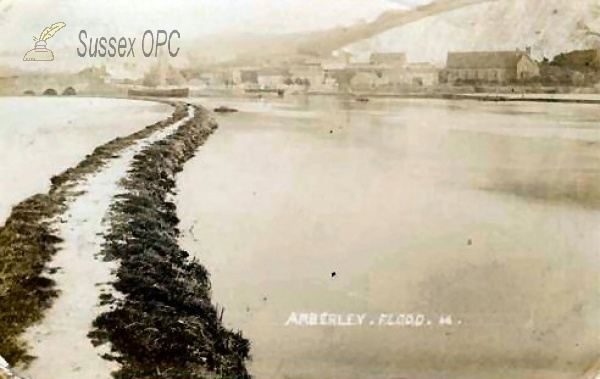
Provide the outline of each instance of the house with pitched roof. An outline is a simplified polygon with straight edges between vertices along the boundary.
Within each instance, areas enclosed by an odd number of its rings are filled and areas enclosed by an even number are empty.
[[[439,84],[439,74],[441,69],[437,67],[433,64],[426,62],[413,62],[415,63],[410,63],[406,66],[405,81],[406,84],[420,86],[431,86]]]
[[[289,70],[285,68],[269,67],[260,68],[257,72],[257,81],[261,88],[266,89],[271,89],[278,88],[283,85],[286,79],[290,77]]]
[[[326,79],[326,74],[321,61],[317,60],[307,60],[307,61],[297,64],[291,66],[290,71],[291,79],[295,81],[295,80],[300,79],[310,84],[311,88],[317,88],[321,86],[325,83]]]
[[[540,73],[539,65],[531,57],[529,51],[515,50],[517,51],[463,52],[449,52],[447,57],[446,74],[449,83],[455,83],[459,81],[476,81],[502,83],[512,82],[522,80],[538,77]]]
[[[390,84],[395,85],[399,85],[405,83],[407,79],[406,70],[407,64],[407,55],[403,52],[376,52],[371,54],[368,65]]]

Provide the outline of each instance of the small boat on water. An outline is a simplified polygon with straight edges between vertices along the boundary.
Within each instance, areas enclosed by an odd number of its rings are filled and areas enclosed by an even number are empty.
[[[358,96],[355,100],[358,102],[368,102],[371,100],[368,97],[364,96]]]
[[[170,88],[150,87],[145,88],[130,88],[128,91],[128,96],[137,97],[189,97],[189,88]]]
[[[225,106],[221,106],[214,109],[214,112],[221,113],[235,113],[239,111],[237,109]]]
[[[280,97],[283,97],[285,93],[285,89],[270,89],[250,88],[246,88],[245,91],[246,93],[257,94],[276,94]]]

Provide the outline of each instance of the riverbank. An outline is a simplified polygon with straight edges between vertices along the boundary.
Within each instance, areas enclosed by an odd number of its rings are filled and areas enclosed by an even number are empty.
[[[27,348],[20,337],[27,328],[40,321],[58,296],[55,280],[51,277],[58,270],[48,266],[63,241],[57,233],[56,220],[66,209],[69,202],[77,196],[72,190],[78,182],[101,169],[113,156],[136,142],[169,125],[174,120],[168,119],[149,126],[127,137],[115,139],[97,148],[75,167],[69,169],[58,175],[51,178],[51,186],[48,193],[35,195],[14,206],[4,226],[0,228],[0,259],[2,275],[0,285],[0,328],[3,332],[0,338],[0,353],[12,364],[31,362],[32,358],[27,352]]]
[[[565,93],[558,94],[540,93],[458,93],[383,93],[356,92],[358,93],[341,95],[339,94],[329,94],[336,96],[360,98],[386,98],[409,99],[415,99],[456,100],[470,100],[500,102],[534,102],[557,103],[592,104],[600,104],[600,94],[587,94]],[[318,96],[324,94],[314,94]]]
[[[591,104],[600,104],[600,95],[588,94],[504,94],[500,95],[496,94],[465,94],[463,95],[459,95],[458,99],[476,100],[483,101],[510,102],[534,102],[557,103]]]
[[[533,102],[556,103],[594,104],[600,104],[600,95],[586,94],[587,95],[577,94],[533,94],[529,93],[525,94],[504,94],[482,93],[474,94],[408,94],[404,95],[392,94],[371,94],[362,96],[377,98],[395,98],[418,99],[432,99],[455,100],[473,100],[482,101],[505,102]]]
[[[102,355],[110,353],[110,346],[94,347],[87,336],[94,318],[104,310],[98,306],[99,300],[111,293],[110,283],[115,280],[113,273],[118,267],[117,262],[105,262],[97,256],[106,242],[104,235],[111,224],[110,217],[106,217],[110,205],[123,191],[119,183],[131,167],[134,157],[155,142],[165,139],[190,118],[186,114],[185,117],[168,124],[113,155],[101,169],[79,180],[62,184],[72,185],[70,192],[72,196],[68,200],[64,211],[52,224],[62,242],[50,265],[58,269],[52,276],[59,295],[40,322],[25,332],[23,338],[36,358],[25,371],[32,377],[63,378],[75,371],[83,377],[102,379],[119,368],[118,364],[103,359]],[[177,112],[184,116],[185,109],[178,107]]]
[[[593,104],[600,104],[600,94],[594,93],[538,93],[523,89],[515,88],[513,92],[505,90],[498,93],[494,92],[473,92],[463,89],[457,88],[456,90],[447,92],[443,91],[399,92],[374,92],[366,91],[344,92],[311,91],[303,92],[285,93],[285,97],[299,97],[306,96],[310,97],[327,96],[345,98],[354,98],[364,100],[371,98],[423,99],[446,100],[469,100],[503,102],[535,102],[558,103]],[[273,97],[277,97],[273,95],[242,93],[222,90],[223,91],[215,91],[199,92],[193,93],[193,97],[203,98],[220,97],[240,98]]]
[[[117,248],[113,243],[120,237],[118,249],[135,248],[136,241],[123,241],[115,226],[129,225],[128,221],[116,221],[117,211],[106,213],[109,204],[121,204],[120,187],[125,189],[123,196],[135,196],[134,188],[143,177],[150,194],[163,196],[145,205],[145,215],[162,214],[163,207],[174,212],[165,198],[174,188],[163,185],[174,181],[167,176],[176,173],[214,128],[205,110],[172,103],[176,107],[172,116],[127,137],[117,138],[97,148],[79,164],[52,178],[50,192],[33,196],[15,206],[0,233],[0,329],[0,354],[9,362],[38,377],[60,378],[78,375],[103,379],[119,368],[121,377],[138,377],[142,369],[165,378],[177,371],[185,370],[223,377],[232,366],[227,353],[242,346],[235,367],[242,374],[249,344],[246,340],[222,327],[215,308],[211,308],[208,275],[201,265],[186,260],[187,253],[182,252],[162,264],[144,266],[149,271],[131,270],[131,265],[143,265],[163,245],[157,244],[133,257],[115,259],[116,253],[101,256],[102,247]],[[134,325],[125,321],[123,313],[131,310],[129,301],[136,298],[128,290],[128,284],[146,279],[155,268],[162,274],[167,266],[177,271],[178,283],[160,293],[176,297],[188,289],[184,303],[162,303],[160,298],[153,300],[154,310],[147,315],[152,321],[165,322],[157,327],[169,341],[184,341],[191,354],[162,354],[175,344],[155,345],[156,339],[135,339],[149,334],[142,327],[143,315],[136,313]],[[168,215],[170,223],[165,225],[160,218],[156,220],[158,226],[169,230],[155,231],[158,235],[177,234],[177,218]],[[139,366],[148,349],[155,351],[164,360]],[[125,322],[129,332],[126,347],[116,329]],[[132,169],[125,188],[119,182],[131,165]],[[129,297],[122,308],[114,301],[124,298],[124,293]],[[92,321],[97,315],[96,330],[88,336],[92,329]],[[210,325],[211,334],[197,325]],[[189,326],[180,326],[184,318],[190,322]],[[145,224],[150,221],[145,218],[134,220]],[[160,182],[162,192],[152,186]],[[199,308],[190,307],[190,303],[203,305]],[[162,312],[168,308],[168,320]],[[163,372],[168,364],[172,371]],[[207,353],[198,356],[198,349]],[[136,343],[135,350],[127,350]],[[163,251],[166,256],[174,251]],[[196,313],[189,316],[190,309]]]

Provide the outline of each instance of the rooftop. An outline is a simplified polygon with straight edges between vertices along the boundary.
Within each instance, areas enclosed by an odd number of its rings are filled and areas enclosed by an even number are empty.
[[[515,68],[523,56],[529,56],[525,51],[481,51],[479,52],[448,52],[447,68],[452,69],[470,68],[481,69],[506,68]]]
[[[402,52],[379,52],[377,53],[372,53],[370,57],[370,61],[376,63],[384,63],[401,62],[405,62],[407,59],[406,53]]]

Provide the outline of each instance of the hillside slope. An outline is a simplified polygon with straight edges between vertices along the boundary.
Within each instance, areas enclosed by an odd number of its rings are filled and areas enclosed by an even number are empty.
[[[461,50],[491,50],[524,48],[530,46],[536,58],[553,57],[561,52],[592,47],[600,38],[586,34],[584,24],[594,30],[600,30],[600,2],[596,0],[578,0],[574,1],[554,0],[502,0],[494,2],[487,2],[429,17],[411,24],[388,31],[368,40],[357,43],[346,48],[351,52],[366,55],[368,51],[407,51],[410,61],[427,61],[444,62],[448,51]]]

